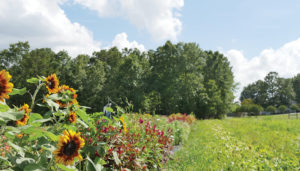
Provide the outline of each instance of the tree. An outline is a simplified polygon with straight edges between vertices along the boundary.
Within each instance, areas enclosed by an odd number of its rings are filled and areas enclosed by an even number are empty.
[[[292,79],[293,89],[295,93],[295,99],[297,103],[300,103],[300,74],[298,74]]]
[[[222,106],[221,92],[218,88],[215,81],[213,80],[209,80],[208,83],[205,84],[206,92],[206,98],[204,99],[205,107],[204,118],[222,118],[224,115],[224,113],[221,113],[223,109],[219,109],[223,107]]]
[[[266,107],[270,105],[277,106],[281,105],[281,104],[289,106],[294,100],[296,95],[293,89],[293,85],[291,79],[280,78],[276,72],[269,72],[263,81],[259,80],[245,87],[242,92],[240,98],[241,101],[245,99],[249,98],[253,99],[254,103]]]
[[[230,108],[230,107],[233,103],[234,95],[233,96],[234,83],[232,69],[228,60],[224,55],[219,53],[219,52],[206,51],[205,54],[206,63],[203,69],[204,75],[204,82],[208,82],[210,80],[215,80],[216,84],[218,90],[220,90],[222,103],[219,103],[218,109],[219,109],[218,113],[223,114],[229,112]]]

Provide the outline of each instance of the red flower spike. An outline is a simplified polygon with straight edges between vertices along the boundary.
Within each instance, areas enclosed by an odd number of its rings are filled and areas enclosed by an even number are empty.
[[[139,121],[140,124],[143,124],[144,121],[140,118]]]
[[[91,137],[89,140],[90,145],[91,144],[93,143],[93,139]]]

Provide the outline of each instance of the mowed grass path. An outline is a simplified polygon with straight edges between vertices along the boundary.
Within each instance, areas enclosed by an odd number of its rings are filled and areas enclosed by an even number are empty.
[[[288,115],[280,115],[278,116],[264,116],[249,118],[233,118],[221,120],[208,120],[198,121],[193,125],[192,130],[188,139],[180,150],[175,153],[172,160],[169,161],[166,167],[167,170],[300,170],[300,120],[294,119],[288,119]]]

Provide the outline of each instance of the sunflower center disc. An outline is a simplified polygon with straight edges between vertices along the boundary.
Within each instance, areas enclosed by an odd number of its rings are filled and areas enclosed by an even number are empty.
[[[52,79],[50,82],[49,80],[48,86],[51,90],[52,89],[54,88],[54,84]]]
[[[76,150],[77,146],[75,142],[73,141],[72,141],[64,147],[64,154],[70,156],[74,154]]]

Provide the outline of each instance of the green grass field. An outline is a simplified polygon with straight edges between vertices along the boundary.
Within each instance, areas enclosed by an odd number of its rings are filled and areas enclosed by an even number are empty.
[[[230,118],[222,120],[206,120],[198,121],[193,125],[192,130],[188,139],[180,150],[176,152],[172,159],[167,165],[167,170],[300,170],[300,120],[294,119],[288,119],[288,115],[280,115],[276,116],[264,116],[248,118]]]

